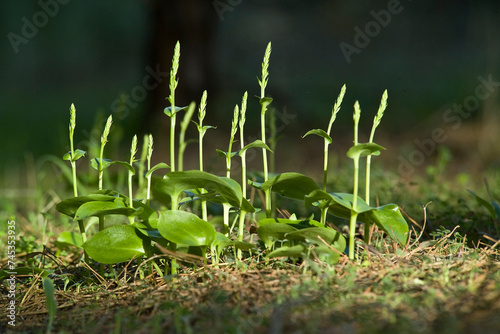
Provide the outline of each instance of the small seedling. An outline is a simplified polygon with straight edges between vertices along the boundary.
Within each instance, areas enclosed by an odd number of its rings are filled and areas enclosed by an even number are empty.
[[[264,144],[266,144],[266,112],[269,105],[273,99],[265,96],[265,91],[269,78],[269,71],[268,71],[271,52],[271,42],[269,42],[265,52],[264,59],[262,65],[262,75],[260,80],[258,79],[261,90],[261,95],[259,100],[261,107],[261,139]],[[270,190],[265,190],[266,217],[271,217],[272,213],[271,193]],[[268,174],[267,151],[263,147],[262,152],[263,159],[263,163],[264,183],[269,179]]]

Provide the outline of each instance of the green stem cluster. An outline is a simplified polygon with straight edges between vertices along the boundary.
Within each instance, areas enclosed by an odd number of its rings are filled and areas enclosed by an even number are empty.
[[[259,79],[259,84],[261,88],[260,104],[261,104],[261,139],[264,144],[266,144],[266,113],[268,105],[272,102],[272,99],[265,96],[265,89],[267,85],[269,77],[269,71],[268,71],[271,52],[271,42],[269,42],[266,49],[262,66],[262,76],[260,81]],[[272,216],[271,197],[271,189],[264,190],[265,195],[265,199],[266,215],[268,218]],[[268,170],[267,152],[264,147],[262,150],[263,163],[264,181],[265,182],[269,179]]]

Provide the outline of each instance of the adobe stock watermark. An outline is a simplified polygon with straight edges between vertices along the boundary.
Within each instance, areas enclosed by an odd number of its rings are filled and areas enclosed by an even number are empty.
[[[162,72],[158,63],[155,69],[149,66],[144,67],[147,73],[142,80],[142,84],[136,86],[131,89],[130,94],[123,94],[111,103],[111,112],[122,120],[126,118],[130,113],[130,108],[135,109],[138,105],[138,104],[146,99],[148,91],[151,91],[157,88],[164,80],[164,79],[169,77],[169,72]]]
[[[487,100],[500,86],[500,81],[494,81],[491,73],[486,78],[480,75],[476,79],[480,82],[476,87],[473,94],[465,97],[461,104],[454,103],[452,107],[445,110],[442,116],[443,124],[439,127],[434,128],[428,138],[414,140],[416,148],[405,157],[401,155],[398,158],[398,172],[400,176],[407,177],[413,173],[415,169],[421,166],[425,161],[429,157],[436,151],[438,144],[444,143],[448,138],[448,132],[458,130],[464,121],[479,109],[481,101]]]
[[[373,38],[377,37],[382,32],[382,28],[386,28],[391,22],[393,15],[396,15],[402,12],[404,8],[401,4],[399,0],[389,0],[387,4],[387,9],[383,9],[378,11],[372,10],[370,12],[371,16],[375,19],[365,23],[363,31],[360,27],[356,26],[354,28],[355,35],[353,39],[353,45],[346,42],[341,42],[339,46],[348,64],[351,63],[353,54],[358,54],[362,52],[360,51],[368,46]]]
[[[47,25],[51,18],[53,18],[60,12],[60,5],[67,5],[71,0],[38,0],[38,6],[42,9],[32,14],[31,20],[24,15],[21,19],[22,24],[19,35],[13,32],[8,32],[7,37],[15,53],[19,54],[19,47],[23,44],[28,44],[30,40],[36,37],[41,29]]]
[[[220,21],[224,21],[224,16],[227,11],[232,12],[235,8],[235,7],[239,5],[244,1],[242,0],[214,0],[212,4],[215,10],[219,17]]]
[[[167,78],[169,78],[170,72],[162,72],[158,63],[154,69],[149,65],[145,67],[146,74],[142,78],[141,84],[134,86],[129,93],[122,94],[111,103],[110,107],[113,118],[113,121],[126,119],[130,114],[131,110],[136,109],[140,102],[145,100],[149,91],[155,89]],[[100,121],[99,126],[94,127],[91,131],[86,130],[82,130],[82,134],[86,137],[77,143],[76,147],[89,149],[91,147],[100,145],[101,132],[108,117],[105,117]]]

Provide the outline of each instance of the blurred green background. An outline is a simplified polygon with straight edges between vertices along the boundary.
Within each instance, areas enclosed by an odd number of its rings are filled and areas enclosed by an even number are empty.
[[[256,78],[260,75],[262,58],[268,41],[273,45],[268,92],[279,115],[288,115],[282,132],[285,136],[297,138],[311,128],[325,128],[334,102],[342,85],[347,84],[347,94],[334,130],[336,137],[351,140],[352,106],[359,99],[362,110],[362,124],[368,132],[384,88],[389,90],[389,106],[379,131],[389,136],[396,144],[429,135],[433,128],[442,124],[444,111],[475,93],[479,76],[500,80],[500,5],[498,1],[334,1],[194,0],[174,1],[148,0],[108,1],[47,0],[33,1],[3,0],[0,4],[1,49],[0,104],[0,171],[8,178],[4,171],[46,154],[63,155],[69,147],[67,134],[70,104],[75,103],[77,110],[77,130],[74,138],[79,148],[86,149],[93,125],[113,113],[116,126],[122,130],[120,143],[128,145],[133,134],[151,132],[158,138],[169,135],[163,110],[167,105],[168,79],[158,74],[169,71],[175,40],[181,41],[181,57],[178,105],[187,105],[191,100],[199,101],[204,88],[209,90],[207,124],[215,125],[226,135],[234,105],[240,102],[243,91],[248,90],[250,98],[248,116],[249,131],[258,129],[259,107],[254,96],[261,93]],[[473,122],[498,113],[498,87],[482,104],[465,121]],[[341,48],[342,42],[358,49],[347,59]],[[121,105],[117,102],[128,93],[129,104]],[[157,72],[158,81],[152,80],[151,72]],[[367,30],[366,39],[356,35]]]

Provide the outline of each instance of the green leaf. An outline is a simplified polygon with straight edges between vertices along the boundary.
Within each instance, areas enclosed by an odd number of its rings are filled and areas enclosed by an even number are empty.
[[[69,246],[75,246],[79,248],[81,248],[81,247],[83,243],[82,237],[80,233],[74,232],[65,231],[61,233],[60,233],[57,238],[56,244],[59,249],[67,248]]]
[[[135,175],[135,170],[133,166],[126,162],[122,161],[112,161],[111,164],[116,164],[122,166],[126,168],[134,175]]]
[[[314,129],[309,131],[304,135],[301,137],[303,138],[309,135],[313,134],[323,138],[330,144],[332,143],[332,139],[324,130],[320,129]]]
[[[172,114],[172,107],[170,106],[164,109],[164,113],[168,116],[171,117],[178,112],[188,108],[188,106],[183,107],[179,107],[175,106],[174,108],[174,112]]]
[[[89,194],[85,196],[80,196],[66,199],[62,201],[56,205],[56,210],[71,217],[73,217],[80,206],[85,203],[93,201],[113,201],[121,196],[115,190],[101,190]]]
[[[283,246],[271,252],[267,255],[268,258],[281,257],[290,257],[299,258],[304,257],[307,253],[307,248],[305,245],[299,244],[300,245],[288,246]]]
[[[159,192],[164,193],[170,196],[178,197],[183,191],[203,188],[209,191],[211,190],[223,196],[228,203],[236,207],[240,206],[242,199],[241,187],[239,191],[238,191],[222,179],[215,175],[200,171],[192,170],[193,171],[173,172],[167,173],[162,180],[156,182],[155,187]]]
[[[346,155],[350,158],[353,159],[358,159],[365,156],[372,155],[379,155],[381,150],[385,150],[385,148],[375,143],[371,142],[372,143],[362,143],[352,146],[348,151]]]
[[[344,251],[346,247],[346,241],[343,235],[335,230],[331,228],[327,227],[310,227],[287,233],[285,237],[288,239],[297,239],[306,241],[308,243],[312,243],[320,246],[325,245],[319,238],[320,237],[329,245],[336,249],[340,252]]]
[[[145,254],[144,243],[143,239],[139,237],[138,232],[135,227],[128,225],[114,225],[97,233],[87,240],[82,246],[90,257],[96,261],[106,264],[111,264],[128,261],[133,258],[137,258]]]
[[[192,246],[209,246],[215,240],[216,232],[212,225],[211,225],[194,214],[188,212],[175,210],[169,210],[159,212],[158,229],[161,235],[166,239],[174,243]]]
[[[109,159],[103,159],[103,169],[107,169],[110,165],[115,164],[120,165],[127,168],[128,170],[134,174],[135,174],[135,170],[133,166],[132,167],[129,163],[122,161],[113,161]],[[98,170],[99,168],[99,163],[100,159],[99,158],[95,158],[91,160],[91,165],[94,169]]]
[[[139,200],[134,200],[133,204],[136,209],[138,209],[137,213],[140,213],[136,216],[145,224],[148,225],[152,228],[157,228],[157,224],[158,216],[157,212],[147,205],[143,203]]]
[[[289,219],[281,218],[266,218],[259,221],[258,224],[259,227],[275,223],[286,224],[293,226],[298,229],[300,229],[312,227],[323,227],[325,226],[321,223],[313,220],[304,219],[306,220]]]
[[[251,213],[255,212],[255,208],[252,205],[247,199],[243,198],[242,200],[241,207],[240,206],[241,211],[247,213]]]
[[[271,222],[261,225],[262,219],[259,223],[259,227],[257,231],[258,236],[265,244],[267,248],[271,248],[274,242],[277,241],[285,240],[285,234],[296,231],[298,229],[293,226],[289,224],[276,222]]]
[[[271,152],[273,152],[266,143],[265,143],[261,140],[257,139],[251,143],[244,146],[243,148],[236,152],[240,157],[242,153],[251,148],[262,148],[267,150]]]
[[[213,240],[212,246],[218,247],[220,251],[221,250],[227,247],[232,246],[238,249],[240,249],[246,251],[256,251],[257,249],[256,245],[255,245],[251,243],[239,241],[235,241],[230,239],[222,233],[216,232],[216,236],[214,242]]]
[[[95,170],[99,170],[100,160],[100,158],[95,158],[91,160],[91,165]],[[106,169],[107,168],[111,165],[112,161],[113,160],[107,159],[103,159],[102,164],[102,169]]]
[[[220,149],[216,149],[217,155],[219,159],[225,157],[227,157],[229,153],[221,150]],[[237,152],[231,152],[230,157],[233,157],[237,155],[239,153]]]
[[[74,220],[82,220],[91,216],[95,216],[98,217],[113,214],[128,216],[139,215],[143,210],[142,208],[135,209],[133,208],[127,207],[123,201],[116,201],[112,202],[108,201],[90,201],[92,202],[87,202],[81,205],[75,213]]]
[[[395,204],[388,204],[377,208],[367,213],[367,216],[370,221],[372,221],[380,228],[385,232],[394,240],[398,242],[402,246],[406,245],[408,237],[409,228],[407,223],[401,213],[399,207]]]
[[[54,321],[57,309],[57,302],[54,294],[55,290],[55,286],[50,278],[47,277],[43,279],[43,289],[45,294],[46,300],[46,305],[49,316],[49,321],[47,326],[48,330],[49,334],[51,329]]]
[[[271,152],[273,152],[266,143],[265,143],[261,140],[255,140],[255,141],[247,145],[246,145],[241,149],[237,151],[233,152],[231,152],[231,157],[233,157],[237,155],[240,156],[247,150],[251,148],[262,148],[267,150]],[[218,149],[216,149],[218,156],[218,158],[227,157],[228,154],[229,153]]]
[[[309,194],[313,191],[319,189],[316,183],[310,178],[301,174],[297,173],[284,173],[270,179],[262,184],[262,190],[266,190],[271,189],[271,191],[276,192],[286,197],[292,198],[294,199],[303,200],[305,196]]]
[[[319,206],[328,206],[330,213],[340,217],[348,219],[351,215],[352,206],[354,197],[353,194],[345,193],[328,193],[322,190],[316,190],[307,195],[305,199],[305,205],[308,206],[315,202],[319,202]],[[358,196],[357,201],[357,209],[355,210],[358,214],[370,211],[376,209],[368,205],[362,198]]]
[[[73,162],[76,161],[82,157],[86,154],[86,151],[80,150],[81,149],[76,149],[74,152]],[[63,156],[63,160],[70,160],[71,158],[71,151],[69,151]]]
[[[265,108],[267,108],[268,105],[272,103],[273,99],[269,97],[262,97],[264,98],[260,98],[259,103]]]
[[[466,190],[470,193],[475,197],[477,203],[488,211],[492,218],[496,218],[500,217],[500,215],[497,214],[497,211],[495,207],[494,206],[495,202],[490,202],[484,199],[476,194],[472,191],[470,190]]]
[[[166,169],[171,168],[165,163],[158,163],[149,170],[145,175],[145,177],[149,177],[153,172],[159,169]]]

